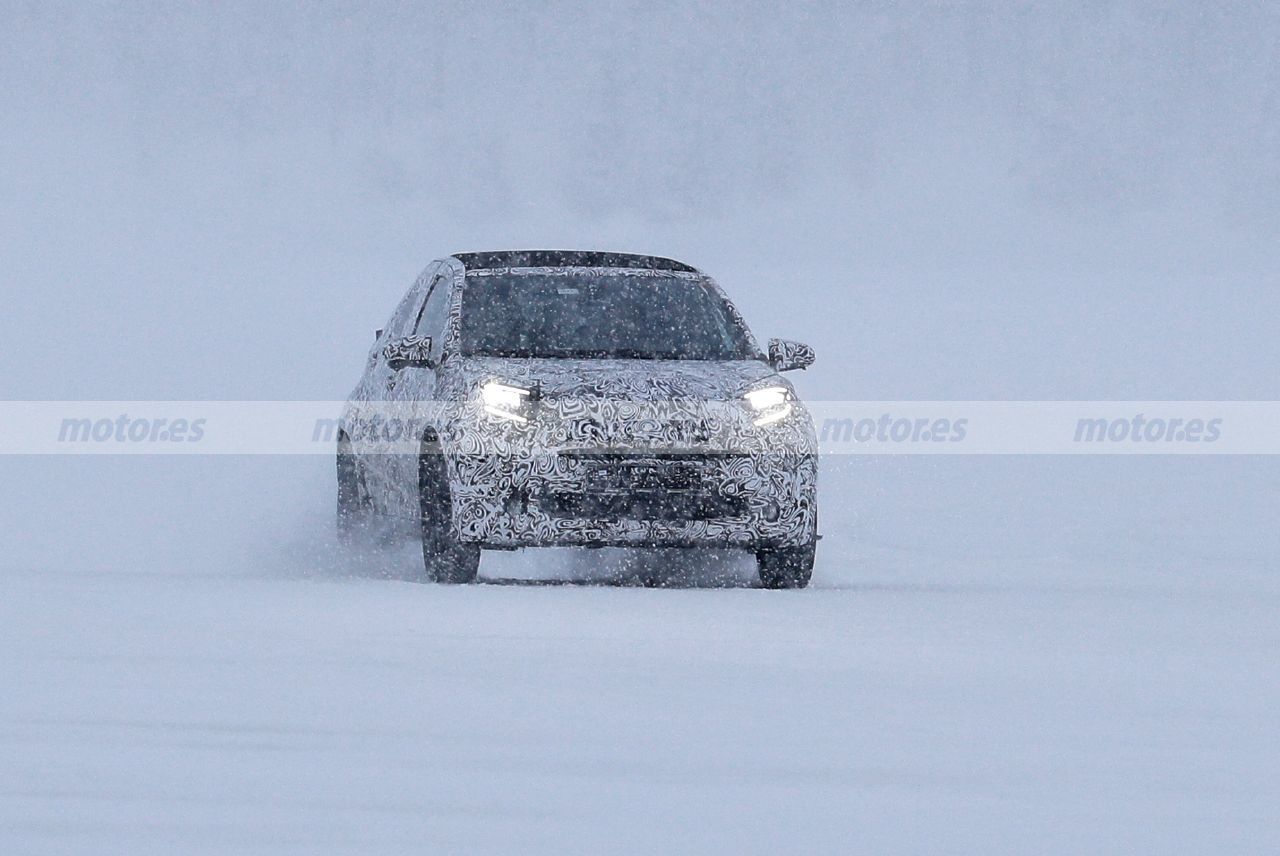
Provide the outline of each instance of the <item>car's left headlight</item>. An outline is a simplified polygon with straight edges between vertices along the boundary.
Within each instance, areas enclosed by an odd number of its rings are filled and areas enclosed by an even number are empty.
[[[753,415],[753,425],[763,426],[786,418],[793,410],[793,398],[789,389],[783,386],[773,385],[749,391],[743,397]]]
[[[495,380],[486,383],[481,387],[480,396],[485,411],[495,417],[523,423],[528,422],[531,414],[532,390],[506,384]]]

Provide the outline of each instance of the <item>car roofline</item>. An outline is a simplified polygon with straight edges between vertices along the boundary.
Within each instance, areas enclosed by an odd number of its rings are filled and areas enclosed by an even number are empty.
[[[555,267],[575,267],[641,269],[676,272],[704,276],[703,272],[696,268],[683,262],[664,257],[640,254],[613,252],[573,250],[501,250],[491,251],[454,253],[448,257],[460,262],[465,270],[476,270],[510,268]]]

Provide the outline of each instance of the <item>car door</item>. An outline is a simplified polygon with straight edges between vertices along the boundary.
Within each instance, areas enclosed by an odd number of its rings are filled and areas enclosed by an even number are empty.
[[[396,469],[392,447],[393,435],[388,404],[392,400],[401,377],[389,365],[384,352],[387,345],[408,335],[416,323],[441,263],[437,261],[428,266],[408,290],[377,337],[369,353],[361,382],[353,394],[345,420],[354,453],[376,511],[383,514],[392,513],[400,503],[397,497],[399,490],[394,479]]]
[[[443,263],[430,280],[425,301],[404,334],[416,337],[430,337],[432,367],[412,366],[395,370],[388,368],[390,376],[385,388],[386,408],[399,441],[395,453],[385,455],[384,465],[389,483],[389,498],[395,507],[389,511],[396,516],[415,519],[419,513],[418,480],[418,443],[426,427],[437,425],[442,408],[437,399],[439,370],[453,280],[451,267]]]

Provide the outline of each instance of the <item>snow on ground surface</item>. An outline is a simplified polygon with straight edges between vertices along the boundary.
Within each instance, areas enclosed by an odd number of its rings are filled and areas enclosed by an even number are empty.
[[[417,560],[412,544],[380,556],[342,555],[327,534],[328,460],[217,459],[4,461],[7,485],[75,469],[78,488],[4,502],[0,519],[30,537],[5,559],[0,614],[0,849],[8,853],[797,852],[1271,853],[1279,846],[1275,656],[1280,637],[1280,588],[1270,564],[1275,538],[1254,517],[1167,498],[1147,502],[1147,513],[1171,518],[1164,545],[1107,535],[1102,518],[1129,509],[1128,531],[1154,531],[1137,502],[1153,478],[1180,497],[1229,481],[1262,500],[1277,470],[1251,461],[1054,460],[836,461],[829,469],[826,520],[863,522],[861,532],[830,524],[812,589],[796,593],[753,589],[748,561],[685,567],[669,590],[635,586],[620,550],[485,554],[484,575],[508,584],[450,588],[394,580]],[[94,510],[100,549],[84,538],[39,531],[57,508]],[[145,505],[110,504],[119,491],[169,505],[169,519]],[[255,498],[269,484],[297,486],[276,505]],[[228,535],[231,520],[254,516],[253,537]],[[863,498],[848,489],[870,468],[880,468]],[[144,545],[127,544],[149,519],[156,527]],[[1039,483],[1056,498],[1037,503],[1025,483]],[[1106,555],[1090,555],[1088,532],[1107,541]],[[956,508],[957,490],[986,497]]]
[[[1275,745],[1277,592],[1191,593],[1168,587],[965,585],[937,576],[912,585],[824,584],[809,592],[488,586],[454,589],[365,580],[287,581],[247,576],[183,578],[160,574],[82,576],[44,572],[7,576],[1,636],[5,650],[0,826],[8,853],[663,852],[809,852],[1266,853],[1277,847]]]

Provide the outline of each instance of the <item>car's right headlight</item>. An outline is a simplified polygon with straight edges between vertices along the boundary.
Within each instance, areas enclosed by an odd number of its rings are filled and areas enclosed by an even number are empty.
[[[481,387],[480,396],[485,411],[495,417],[523,423],[530,419],[531,390],[506,384],[492,379]]]
[[[753,415],[753,425],[763,426],[780,420],[788,416],[793,411],[792,396],[788,388],[776,384],[748,391],[743,397]]]

